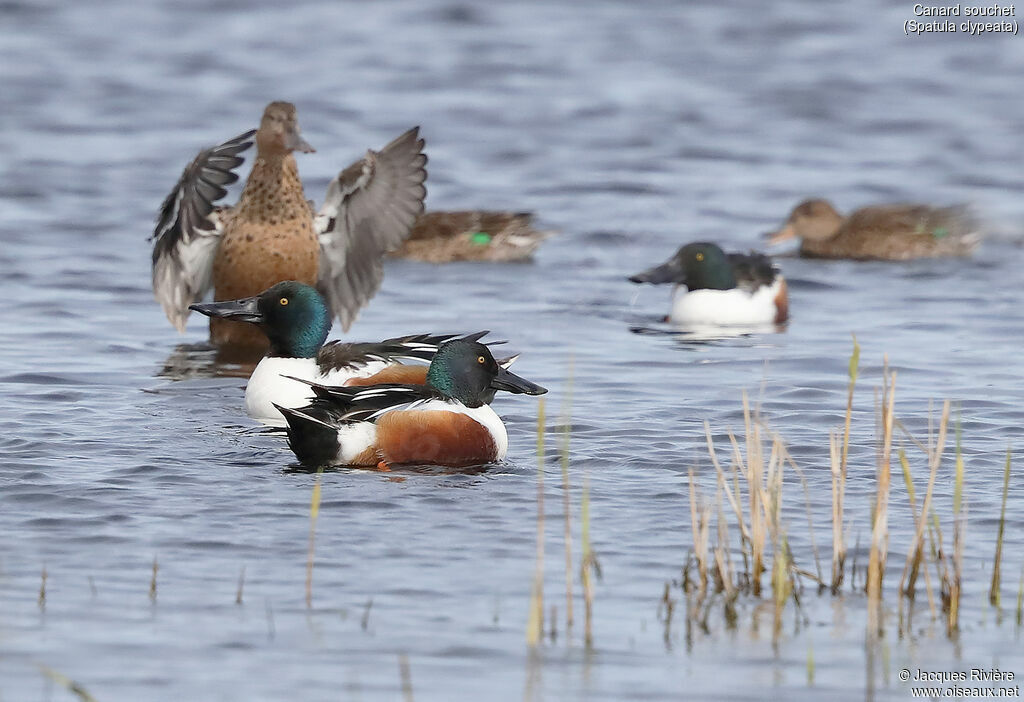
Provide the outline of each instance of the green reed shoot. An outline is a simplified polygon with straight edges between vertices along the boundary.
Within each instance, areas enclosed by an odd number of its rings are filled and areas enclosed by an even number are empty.
[[[1005,518],[1011,463],[1011,450],[1008,446],[1004,471],[1003,489],[1000,516],[997,534],[997,538],[989,600],[992,606],[1000,607],[1001,565],[1002,551],[1005,527]]]

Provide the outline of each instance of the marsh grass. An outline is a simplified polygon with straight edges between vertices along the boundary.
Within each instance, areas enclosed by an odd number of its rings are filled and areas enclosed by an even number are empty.
[[[889,568],[889,543],[895,505],[902,509],[902,496],[894,494],[893,471],[901,475],[913,528],[895,595],[899,603],[899,635],[909,632],[914,600],[923,580],[932,621],[941,621],[947,636],[954,637],[960,626],[967,509],[964,490],[966,474],[958,419],[952,472],[952,503],[934,504],[935,489],[949,434],[951,402],[944,402],[936,424],[929,405],[928,438],[921,442],[896,417],[897,373],[883,361],[880,389],[876,393],[876,456],[870,478],[874,491],[864,514],[851,514],[846,501],[847,476],[850,471],[853,405],[859,373],[860,348],[854,337],[843,425],[828,432],[832,548],[831,577],[825,581],[819,559],[806,476],[791,456],[782,438],[772,430],[743,393],[743,435],[727,431],[731,460],[726,468],[708,422],[704,426],[705,444],[716,476],[713,497],[706,495],[694,469],[688,469],[688,499],[692,545],[678,585],[685,594],[687,644],[691,644],[694,630],[708,632],[711,605],[721,603],[727,629],[735,627],[737,602],[742,598],[752,599],[758,612],[763,602],[772,614],[772,641],[777,642],[782,633],[785,612],[792,601],[797,629],[801,621],[801,596],[805,580],[817,585],[818,592],[839,596],[845,583],[855,592],[863,592],[867,607],[866,634],[868,643],[881,642],[887,628],[885,578]],[[803,568],[789,546],[793,526],[783,517],[784,487],[794,482],[787,469],[800,480],[805,497],[808,529],[813,569]],[[1003,492],[989,600],[995,607],[999,604],[1002,554],[1011,457],[1008,450],[1003,476]],[[847,544],[854,523],[868,526],[867,563],[858,579],[859,532],[851,564]],[[905,437],[920,450],[927,476],[922,495],[906,450],[900,444]],[[668,585],[658,602],[658,614],[664,621],[668,641],[674,601]],[[1018,624],[1024,614],[1024,569],[1016,600]],[[813,680],[813,652],[808,652],[808,678]]]

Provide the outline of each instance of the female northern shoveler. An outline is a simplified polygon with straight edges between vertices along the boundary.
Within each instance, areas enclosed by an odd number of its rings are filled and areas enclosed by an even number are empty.
[[[788,317],[788,294],[785,280],[768,256],[754,252],[747,254],[733,253],[727,254],[717,245],[705,241],[684,245],[666,263],[628,278],[635,283],[674,283],[673,305],[668,320],[676,323],[692,325],[749,325],[784,322]]]
[[[426,212],[418,218],[409,237],[391,256],[434,263],[461,261],[521,262],[529,260],[544,239],[553,234],[532,227],[533,214],[529,213],[474,211],[453,211],[449,212]]]
[[[508,437],[502,421],[489,406],[497,390],[534,395],[545,394],[547,390],[510,372],[495,360],[487,346],[470,339],[456,339],[443,344],[434,355],[424,386],[392,384],[361,388],[339,388],[313,385],[317,398],[308,406],[300,409],[280,408],[287,420],[289,446],[304,465],[316,467],[330,465],[376,466],[385,469],[394,464],[424,464],[460,467],[502,460],[507,453]]]
[[[211,286],[218,301],[255,295],[281,280],[298,280],[308,284],[319,284],[329,299],[331,310],[347,331],[359,311],[377,291],[382,277],[381,257],[402,243],[423,207],[426,156],[416,127],[408,131],[377,152],[371,151],[344,170],[329,185],[324,204],[316,216],[303,190],[293,153],[314,151],[300,133],[293,104],[275,101],[266,107],[260,127],[198,154],[163,204],[154,234],[152,278],[154,292],[172,324],[183,331],[191,303],[200,301]],[[214,318],[209,325],[214,343],[259,346],[267,343],[254,327]],[[234,170],[244,161],[240,154],[256,140],[257,157],[237,205],[214,212],[214,203],[226,194],[225,186],[238,180]]]
[[[981,233],[966,207],[958,206],[940,208],[913,204],[900,204],[865,207],[857,210],[844,219],[826,199],[813,199],[802,202],[794,208],[781,229],[768,235],[772,244],[796,237],[801,239],[800,254],[804,257],[867,260],[907,260],[921,258],[958,257],[970,255],[981,240]]]
[[[427,365],[402,365],[405,360],[431,361],[440,343],[453,339],[455,335],[414,335],[395,338],[376,343],[325,343],[332,321],[327,303],[317,290],[303,283],[285,280],[254,297],[204,304],[192,304],[190,308],[212,318],[227,319],[254,325],[269,339],[269,351],[256,367],[246,386],[245,409],[251,417],[268,424],[283,425],[284,419],[276,406],[301,407],[315,397],[313,390],[299,379],[335,385],[361,386],[382,383],[423,384],[427,377]],[[480,332],[463,338],[477,341],[488,332]],[[515,359],[504,359],[509,364]]]

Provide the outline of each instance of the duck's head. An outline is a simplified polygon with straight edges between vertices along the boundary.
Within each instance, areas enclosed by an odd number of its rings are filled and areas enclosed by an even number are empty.
[[[259,154],[266,157],[273,156],[283,156],[296,151],[307,153],[314,152],[314,148],[302,137],[297,121],[295,105],[287,102],[277,101],[269,104],[265,109],[256,137]]]
[[[488,347],[481,343],[464,339],[456,339],[441,345],[428,368],[426,383],[446,396],[456,400],[469,407],[477,407],[491,402],[497,389],[519,394],[540,395],[546,393],[546,389],[507,370],[507,365],[500,365],[493,357]]]
[[[285,281],[275,285],[256,296],[242,299],[190,305],[191,309],[207,316],[257,324],[270,340],[269,356],[284,357],[313,358],[324,343],[332,325],[332,315],[325,300],[316,289],[306,284],[294,281]]]
[[[665,263],[630,277],[630,282],[655,284],[670,283],[684,285],[690,290],[706,289],[727,290],[736,287],[736,281],[731,264],[722,249],[715,244],[707,242],[695,242],[683,246]]]
[[[810,199],[802,202],[793,209],[782,228],[775,232],[770,232],[766,235],[770,244],[775,244],[796,237],[803,239],[816,240],[827,240],[836,234],[842,222],[842,217],[830,202],[824,199]]]

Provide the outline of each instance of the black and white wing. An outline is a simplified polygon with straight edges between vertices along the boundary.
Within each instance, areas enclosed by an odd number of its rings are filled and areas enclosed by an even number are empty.
[[[348,368],[357,368],[362,367],[373,361],[399,362],[406,360],[417,360],[430,362],[441,344],[456,338],[471,341],[478,341],[490,332],[482,331],[476,333],[462,336],[451,334],[438,335],[420,334],[397,337],[378,342],[352,342],[332,341],[322,347],[317,356],[317,363],[322,373]]]
[[[427,400],[444,398],[436,389],[422,385],[382,384],[367,386],[328,386],[309,381],[293,378],[311,386],[316,396],[305,410],[314,410],[312,414],[320,413],[330,416],[333,422],[340,423],[359,421],[371,421],[385,412],[402,407],[408,407]]]
[[[738,286],[751,293],[763,286],[770,286],[774,281],[778,271],[770,257],[762,253],[752,251],[748,254],[734,253],[727,254],[727,258],[732,268]]]
[[[184,170],[176,186],[163,202],[153,235],[152,280],[154,295],[161,304],[168,318],[180,332],[184,330],[190,304],[201,300],[211,285],[213,259],[223,231],[222,211],[215,212],[215,202],[227,195],[226,187],[239,179],[234,170],[245,161],[239,154],[252,146],[255,129],[214,147],[201,151]]]
[[[329,185],[324,203],[315,219],[321,245],[319,287],[346,332],[360,311],[379,289],[383,273],[382,257],[402,244],[409,235],[416,219],[423,211],[427,157],[422,151],[424,144],[416,127],[401,135],[378,152],[369,150],[364,158],[344,169]]]

